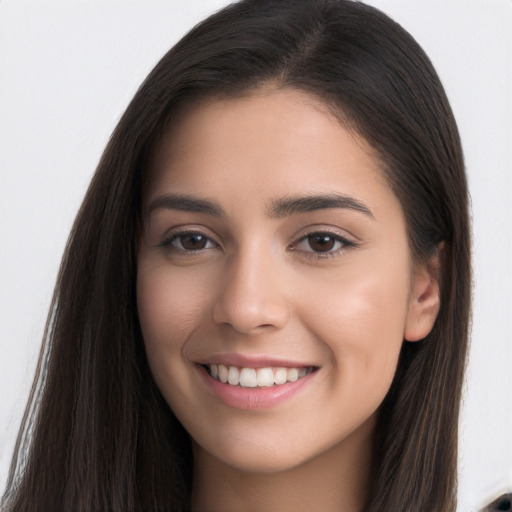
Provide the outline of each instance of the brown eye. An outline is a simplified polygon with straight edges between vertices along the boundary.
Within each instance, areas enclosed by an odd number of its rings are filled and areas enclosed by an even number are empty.
[[[204,249],[207,245],[208,241],[207,237],[201,234],[197,233],[191,233],[189,234],[180,235],[177,239],[182,249],[194,251]]]
[[[173,234],[168,238],[162,241],[159,245],[161,247],[165,247],[171,250],[184,253],[189,252],[194,252],[211,249],[218,246],[207,236],[199,232],[183,232]]]
[[[325,233],[323,234],[316,234],[310,235],[306,238],[311,249],[316,252],[329,252],[335,247],[337,240],[334,236]]]
[[[357,247],[357,245],[344,237],[337,234],[326,231],[319,231],[310,233],[302,237],[295,243],[290,246],[292,250],[301,252],[305,255],[318,258],[325,257],[335,256],[343,254],[346,250]]]

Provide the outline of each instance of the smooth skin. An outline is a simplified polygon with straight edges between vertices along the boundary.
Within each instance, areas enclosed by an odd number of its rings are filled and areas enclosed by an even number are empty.
[[[419,341],[430,332],[439,308],[439,292],[434,261],[423,264],[412,262],[402,208],[383,177],[382,165],[365,141],[343,126],[324,103],[309,94],[289,88],[265,88],[240,98],[202,103],[188,110],[168,131],[158,152],[145,200],[144,232],[140,243],[137,288],[140,320],[150,367],[157,386],[193,440],[195,462],[192,508],[197,511],[358,511],[362,506],[368,479],[376,412],[391,385],[403,340]],[[250,356],[268,356],[302,363],[315,368],[305,386],[277,406],[255,410],[227,406],[207,386],[197,362],[232,353]]]

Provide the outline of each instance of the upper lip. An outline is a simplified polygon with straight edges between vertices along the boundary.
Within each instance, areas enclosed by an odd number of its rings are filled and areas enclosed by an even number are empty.
[[[219,354],[197,361],[197,363],[202,365],[221,364],[228,366],[234,366],[242,368],[284,367],[293,368],[305,368],[314,367],[316,366],[308,362],[298,361],[270,356],[266,355],[262,356],[246,355],[238,353],[227,353],[225,354]]]

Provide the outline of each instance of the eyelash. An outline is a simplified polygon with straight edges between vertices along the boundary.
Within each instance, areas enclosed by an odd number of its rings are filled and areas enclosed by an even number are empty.
[[[178,231],[172,232],[163,240],[158,244],[158,247],[165,248],[172,252],[180,253],[184,255],[194,255],[199,253],[202,251],[220,247],[209,237],[202,232],[197,230],[184,230],[182,231]],[[189,249],[181,248],[173,246],[173,243],[187,236],[191,237],[195,235],[203,237],[206,239],[206,242],[211,244],[215,247],[202,248],[198,249]]]
[[[332,258],[344,253],[349,249],[357,247],[357,244],[336,233],[326,230],[321,230],[308,233],[299,238],[297,241],[289,245],[288,249],[292,251],[300,251],[308,257],[319,259]],[[194,256],[204,251],[219,248],[219,244],[213,241],[212,238],[197,230],[185,230],[172,232],[156,246],[164,248],[171,252],[177,253],[186,256]],[[331,239],[335,245],[340,244],[341,246],[334,250],[322,251],[296,249],[299,245],[314,237],[322,237]],[[197,249],[186,249],[182,247],[174,247],[174,243],[185,237],[194,235],[206,238],[206,244],[211,244],[211,247],[205,247]],[[310,242],[309,247],[313,249]]]
[[[290,250],[297,251],[296,247],[310,239],[309,245],[312,250],[311,239],[314,237],[323,237],[331,239],[334,244],[340,244],[341,246],[334,250],[329,250],[324,252],[311,250],[312,251],[305,250],[301,251],[309,257],[320,259],[330,258],[338,256],[344,253],[349,249],[357,247],[357,244],[336,233],[326,230],[321,230],[308,233],[300,238],[300,239],[289,246]]]

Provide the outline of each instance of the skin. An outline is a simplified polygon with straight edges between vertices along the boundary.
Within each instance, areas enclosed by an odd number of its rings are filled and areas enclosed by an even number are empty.
[[[391,385],[403,340],[418,341],[430,332],[440,303],[434,262],[420,265],[411,260],[402,208],[383,177],[380,163],[364,140],[342,126],[323,103],[312,96],[294,89],[263,89],[242,98],[206,102],[189,109],[164,137],[145,199],[145,222],[138,260],[138,309],[150,367],[160,391],[193,440],[195,462],[192,509],[202,511],[316,510],[358,511],[362,506],[369,473],[376,412]],[[255,411],[228,406],[212,393],[201,376],[196,362],[228,353],[293,359],[315,367],[315,371],[300,391],[276,406]],[[368,210],[334,207],[302,212],[272,212],[271,205],[284,198],[335,194],[349,196]],[[171,193],[215,201],[224,215],[170,208],[160,198]],[[191,250],[190,238],[182,234],[190,230],[201,233],[198,250]],[[317,244],[312,232],[327,235],[324,246]]]

